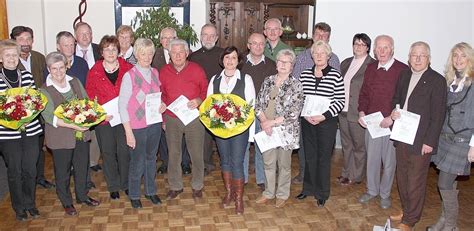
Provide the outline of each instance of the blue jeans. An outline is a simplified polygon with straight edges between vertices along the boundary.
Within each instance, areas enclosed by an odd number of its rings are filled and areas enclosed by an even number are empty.
[[[133,133],[135,137],[136,143],[135,149],[129,148],[130,157],[129,172],[129,198],[132,200],[136,200],[140,199],[141,192],[140,188],[142,176],[144,176],[144,183],[145,195],[155,195],[157,192],[157,188],[155,183],[156,171],[156,161],[157,157],[156,155],[159,143],[157,142],[161,135],[161,123],[157,123],[142,129],[133,129]]]
[[[254,161],[256,176],[256,183],[259,184],[264,184],[266,181],[266,179],[264,171],[264,163],[262,154],[258,147],[259,146],[255,143],[254,142],[255,152],[255,161]],[[250,142],[247,146],[244,161],[244,173],[245,183],[248,183],[249,169],[249,154]],[[255,119],[255,133],[257,133],[261,131],[260,121],[259,123],[258,119]]]
[[[221,171],[232,172],[232,179],[243,179],[244,176],[243,171],[243,166],[245,151],[247,147],[248,143],[249,132],[248,130],[243,133],[233,137],[227,139],[223,139],[216,136],[216,142],[219,152],[221,160]]]

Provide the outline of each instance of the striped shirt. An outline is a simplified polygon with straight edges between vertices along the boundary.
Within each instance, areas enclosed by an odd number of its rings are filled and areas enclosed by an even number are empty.
[[[300,76],[300,80],[303,86],[303,91],[304,95],[315,95],[325,97],[331,100],[329,110],[322,114],[328,119],[329,118],[338,116],[338,113],[343,109],[344,105],[345,98],[344,85],[343,78],[338,70],[328,65],[322,71],[323,75],[318,84],[314,73],[314,67],[303,71]]]
[[[14,130],[6,128],[2,126],[0,126],[0,140],[7,140],[20,139],[22,135],[20,131],[18,130]],[[32,120],[26,127],[26,136],[32,136],[40,134],[44,131],[43,130],[37,117],[36,119]],[[22,71],[21,72],[21,83],[22,87],[27,87],[31,85],[33,89],[36,89],[33,78],[30,72],[24,70]],[[6,84],[2,78],[0,78],[0,92],[6,91],[8,88],[7,84]]]

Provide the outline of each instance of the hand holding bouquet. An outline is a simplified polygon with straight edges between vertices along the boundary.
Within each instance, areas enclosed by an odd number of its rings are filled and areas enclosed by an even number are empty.
[[[255,117],[253,107],[240,97],[233,94],[214,94],[207,97],[201,105],[199,109],[200,113],[200,119],[205,126],[215,135],[222,138],[228,138],[242,133],[251,125]]]
[[[82,100],[77,99],[73,99],[58,106],[54,111],[54,115],[61,119],[66,123],[75,125],[84,128],[89,128],[103,121],[106,117],[105,111],[102,106],[97,103],[97,100],[82,99]],[[76,130],[76,139],[81,140],[83,139],[83,131]]]
[[[24,130],[24,125],[32,121],[45,107],[47,103],[47,99],[45,95],[38,91],[30,87],[24,88],[18,87],[20,88],[12,88],[0,93],[0,125],[12,129],[17,130],[21,127]]]

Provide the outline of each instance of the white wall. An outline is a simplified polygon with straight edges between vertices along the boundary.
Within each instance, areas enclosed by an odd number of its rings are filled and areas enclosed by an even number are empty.
[[[474,45],[474,4],[472,0],[419,0],[415,1],[397,0],[317,0],[316,21],[325,21],[332,26],[331,44],[335,53],[342,59],[351,56],[351,43],[354,33],[365,32],[373,39],[376,35],[385,34],[393,36],[395,40],[395,57],[403,62],[407,62],[407,55],[410,44],[419,40],[423,40],[429,43],[432,49],[432,65],[435,70],[442,72],[447,55],[451,47],[457,42],[464,41]],[[72,22],[78,15],[78,0],[7,0],[9,29],[16,25],[26,25],[32,27],[35,32],[35,38],[34,49],[43,52],[50,52],[55,50],[55,34],[61,30],[68,30],[72,32]],[[88,8],[83,20],[91,24],[93,31],[93,41],[97,43],[104,34],[114,34],[114,0],[87,0]],[[191,0],[190,24],[198,33],[201,26],[208,21],[208,5],[206,0]],[[310,22],[313,16],[310,12]],[[308,29],[311,35],[311,25]]]

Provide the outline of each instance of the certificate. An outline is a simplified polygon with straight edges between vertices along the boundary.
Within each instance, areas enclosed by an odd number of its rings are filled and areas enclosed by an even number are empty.
[[[157,92],[159,93],[155,93],[147,94],[146,97],[145,108],[146,114],[145,112],[146,118],[146,124],[149,125],[155,124],[163,121],[162,119],[162,115],[159,111],[161,104],[161,92]]]
[[[413,145],[414,140],[416,135],[420,120],[420,115],[404,110],[398,110],[399,113],[400,111],[400,118],[396,120],[395,120],[390,138],[390,139]]]
[[[321,115],[328,110],[330,105],[330,101],[328,98],[320,96],[312,95],[306,95],[305,98],[304,105],[302,111],[301,116],[310,116]]]
[[[166,107],[177,116],[182,122],[185,126],[191,122],[199,116],[199,111],[196,109],[192,109],[192,110],[188,108],[187,103],[190,101],[185,96],[181,95],[171,104]]]
[[[107,114],[112,116],[112,120],[108,121],[112,128],[113,127],[122,123],[121,118],[119,113],[118,104],[118,97],[117,97],[113,99],[102,105],[102,106]]]
[[[381,112],[379,111],[362,117],[367,126],[369,133],[373,139],[380,137],[386,136],[391,134],[391,132],[389,128],[384,128],[380,127],[380,124],[384,118]]]
[[[262,153],[271,149],[284,146],[287,142],[285,142],[285,135],[283,131],[282,127],[273,127],[271,136],[268,136],[265,131],[262,131],[254,135],[255,142],[257,143],[258,147]]]

